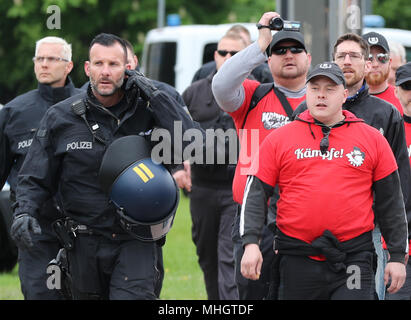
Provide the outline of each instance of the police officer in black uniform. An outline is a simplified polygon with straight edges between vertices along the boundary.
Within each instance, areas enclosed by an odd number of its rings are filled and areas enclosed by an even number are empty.
[[[58,192],[64,214],[70,218],[70,228],[74,235],[74,248],[68,253],[72,282],[73,299],[156,299],[155,285],[158,274],[156,270],[156,243],[137,240],[122,228],[115,207],[100,187],[98,173],[102,159],[107,148],[115,139],[130,135],[137,135],[149,137],[154,127],[167,128],[174,142],[174,121],[181,121],[182,131],[193,127],[194,123],[172,97],[154,87],[149,79],[135,71],[127,71],[127,51],[122,39],[112,34],[100,34],[92,40],[89,50],[89,60],[85,65],[85,70],[90,79],[91,86],[86,92],[56,105],[47,112],[41,123],[20,174],[15,215],[12,227],[12,233],[14,237],[28,244],[33,233],[37,228],[35,215],[43,201]]]
[[[68,75],[74,66],[71,60],[71,46],[63,39],[55,37],[47,37],[37,41],[34,60],[34,69],[38,83],[38,88],[17,97],[8,103],[0,112],[0,190],[8,179],[11,188],[10,197],[14,203],[17,184],[17,176],[41,119],[51,105],[81,92],[80,90],[75,88]],[[39,208],[38,212],[34,213],[43,232],[39,235],[34,235],[32,239],[32,245],[29,250],[23,243],[17,242],[19,249],[19,275],[21,283],[21,288],[25,299],[60,299],[58,292],[49,290],[46,286],[46,270],[48,262],[56,255],[59,248],[58,242],[51,228],[51,222],[60,216],[54,199],[46,199]]]

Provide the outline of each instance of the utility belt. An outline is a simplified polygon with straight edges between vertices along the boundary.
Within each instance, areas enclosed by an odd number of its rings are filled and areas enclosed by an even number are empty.
[[[94,230],[85,225],[77,223],[77,222],[70,218],[66,217],[66,218],[55,220],[52,225],[53,229],[57,236],[62,246],[67,250],[73,249],[74,245],[74,238],[76,238],[78,234],[93,235],[97,233]]]

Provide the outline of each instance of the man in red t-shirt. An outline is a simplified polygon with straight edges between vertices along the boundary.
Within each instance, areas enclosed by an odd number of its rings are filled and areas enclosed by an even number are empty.
[[[374,299],[375,283],[373,266],[374,250],[372,238],[374,219],[378,221],[388,246],[390,258],[385,269],[385,281],[391,280],[388,292],[398,292],[405,280],[405,256],[407,252],[407,224],[396,161],[388,142],[378,131],[342,107],[348,95],[343,73],[336,63],[326,62],[316,66],[307,77],[306,99],[308,110],[299,115],[293,122],[271,133],[261,145],[258,157],[253,160],[252,169],[255,173],[248,178],[242,206],[240,231],[245,249],[241,264],[241,272],[245,278],[258,279],[263,259],[258,246],[267,207],[267,200],[277,184],[280,191],[280,197],[277,203],[277,235],[275,246],[279,256],[279,299]]]
[[[241,148],[233,182],[233,199],[241,206],[243,194],[252,159],[258,151],[260,145],[268,134],[284,125],[290,121],[286,111],[273,89],[265,95],[253,109],[249,111],[253,94],[260,83],[245,78],[255,67],[267,60],[267,47],[268,49],[268,63],[274,80],[274,84],[279,95],[283,95],[293,111],[305,98],[305,78],[311,62],[311,56],[306,50],[303,34],[296,31],[279,31],[272,36],[268,26],[271,19],[280,16],[275,12],[265,12],[258,23],[259,35],[258,40],[225,62],[218,72],[214,77],[212,85],[213,93],[220,107],[232,116],[239,136]],[[260,245],[265,259],[262,275],[259,281],[250,281],[242,276],[240,272],[240,262],[243,250],[239,233],[239,214],[237,214],[234,223],[232,236],[234,244],[236,269],[236,280],[240,300],[258,300],[266,298],[269,288],[271,269],[271,261],[275,258],[272,246],[274,236],[272,228],[264,227],[264,235]],[[267,225],[274,224],[277,193],[271,200],[267,223]]]
[[[403,111],[400,102],[394,92],[395,88],[388,83],[388,79],[391,67],[391,60],[389,46],[385,37],[378,33],[374,32],[370,32],[363,35],[363,39],[370,45],[370,54],[368,59],[371,63],[371,65],[365,76],[366,81],[369,87],[369,93],[392,104],[403,114]]]
[[[396,72],[396,86],[395,93],[401,103],[403,110],[404,127],[406,136],[406,141],[411,165],[411,62],[410,62],[399,67]],[[387,300],[411,300],[411,264],[410,259],[406,267],[407,275],[406,280],[404,285],[397,293],[393,294],[387,294],[386,297]],[[386,246],[384,242],[384,249],[386,249]]]

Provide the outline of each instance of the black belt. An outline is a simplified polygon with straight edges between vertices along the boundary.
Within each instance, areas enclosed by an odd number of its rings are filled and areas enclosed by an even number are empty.
[[[277,227],[277,232],[274,245],[275,250],[278,250],[279,254],[293,255],[314,256],[323,255],[334,271],[338,271],[346,267],[343,263],[346,259],[347,254],[365,251],[375,251],[372,239],[372,231],[366,232],[355,238],[342,242],[339,241],[329,230],[325,230],[321,236],[317,238],[310,244],[296,238],[290,237],[282,233]]]
[[[77,234],[82,234],[91,235],[96,234],[95,231],[86,225],[77,223],[77,222],[71,219],[67,219],[66,221],[66,225],[68,228],[73,234],[75,237]]]

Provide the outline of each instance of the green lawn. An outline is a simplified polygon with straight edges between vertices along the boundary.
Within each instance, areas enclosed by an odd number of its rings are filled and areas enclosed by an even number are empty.
[[[202,273],[197,261],[197,257],[195,251],[195,247],[191,239],[191,219],[189,209],[189,199],[182,195],[180,199],[180,204],[175,219],[173,227],[167,236],[167,241],[163,251],[164,258],[165,276],[161,298],[167,300],[199,300],[207,298]],[[20,285],[16,267],[11,273],[5,274],[0,274],[0,300],[18,300],[23,298],[20,289]]]

